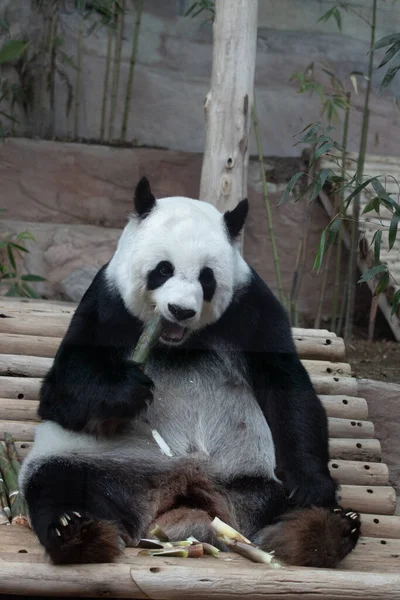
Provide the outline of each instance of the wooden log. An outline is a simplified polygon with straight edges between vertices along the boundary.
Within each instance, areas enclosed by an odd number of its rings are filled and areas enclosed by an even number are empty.
[[[335,418],[329,418],[328,425],[329,423],[329,436],[332,438],[357,438],[361,437],[366,438],[374,438],[374,426],[372,422],[366,421],[355,420]]]
[[[354,397],[342,395],[319,395],[320,399],[326,411],[328,416],[338,418],[357,419],[366,420],[368,416],[368,404],[364,398]]]
[[[61,342],[62,337],[53,337],[41,335],[31,335],[11,333],[2,333],[0,336],[0,354],[19,355],[23,355],[53,358]],[[341,362],[341,366],[336,368],[326,362],[326,369],[337,370],[341,368],[350,374],[350,369],[348,365],[344,366],[343,362],[344,358],[344,345],[343,340],[336,338],[330,338],[326,339],[317,337],[311,338],[295,338],[296,347],[299,354],[300,358],[310,361],[316,361],[321,360],[333,362]]]
[[[61,301],[37,300],[21,298],[8,298],[3,296],[0,300],[0,314],[5,314],[9,311],[34,314],[39,313],[73,314],[75,312],[77,305],[76,303]]]
[[[321,360],[314,360],[302,359],[302,363],[305,368],[310,375],[319,375],[324,376],[328,375],[335,376],[335,375],[352,377],[351,376],[352,373],[350,363],[334,362],[327,361]]]
[[[51,366],[53,361],[51,358],[44,358],[36,356],[15,355],[5,354],[0,354],[0,375],[13,376],[11,375],[26,377],[44,377]]]
[[[31,442],[34,438],[34,431],[38,422],[5,420],[0,420],[0,440],[4,442],[4,432],[8,432],[13,436],[14,440],[25,441]]]
[[[50,368],[53,362],[52,358],[48,357],[27,355],[23,354],[0,354],[0,375],[10,376],[12,375],[26,377],[33,377],[37,378],[44,377]],[[351,395],[353,395],[357,388],[357,381],[351,377],[341,376],[333,376],[335,377],[310,374],[311,379],[315,386],[317,393],[321,390],[326,394],[330,390]],[[58,338],[46,338],[55,340]],[[34,336],[31,336],[34,340]]]
[[[0,397],[4,398],[23,399],[29,399],[34,400],[38,399],[40,387],[42,382],[42,378],[28,377],[22,377],[0,376]],[[0,362],[1,364],[1,357]]]
[[[339,570],[349,570],[357,572],[377,572],[394,571],[400,574],[400,541],[396,539],[369,537],[362,537],[359,541],[357,547],[346,558],[339,566]],[[366,593],[366,600],[371,596]]]
[[[339,395],[343,394],[346,396],[357,396],[358,392],[358,383],[356,379],[344,376],[326,376],[315,375],[311,379],[317,394],[322,395]]]
[[[400,539],[400,516],[373,514],[367,514],[363,513],[361,516],[362,523],[362,527],[361,531],[363,536],[381,538],[396,539]]]
[[[313,360],[326,360],[334,362],[344,362],[345,356],[345,347],[343,339],[339,338],[311,337],[301,336],[294,336],[296,348],[301,358]]]
[[[330,472],[334,479],[341,484],[360,485],[387,485],[389,480],[389,471],[387,465],[383,463],[378,463],[361,461],[339,460],[331,460],[329,463]]]
[[[12,334],[61,338],[65,335],[66,331],[71,319],[71,315],[56,314],[48,313],[45,317],[32,315],[22,315],[17,313],[13,313],[6,318],[0,318],[0,334]]]
[[[38,563],[10,562],[2,565],[1,589],[3,594],[50,596],[109,597],[163,600],[186,600],[189,596],[195,600],[226,600],[233,597],[257,600],[263,598],[279,600],[283,597],[292,600],[298,596],[305,600],[366,600],[400,600],[400,575],[396,572],[378,572],[383,561],[377,561],[377,572],[356,572],[350,571],[289,568],[277,570],[261,565],[245,563],[233,558],[234,568],[227,562],[210,558],[195,560],[170,559],[165,560],[148,557],[135,557],[134,564],[112,564],[68,566],[62,568],[44,563]]]
[[[385,515],[393,515],[396,509],[396,492],[391,486],[369,486],[347,485],[342,485],[339,492],[338,498],[339,502],[343,508],[352,509],[360,512]]]
[[[36,401],[19,399],[16,400],[0,398],[0,420],[27,421],[38,421],[37,410],[40,403]]]
[[[329,440],[329,448],[330,458],[333,459],[354,460],[372,462],[380,462],[381,458],[381,446],[379,440],[375,439],[352,439],[334,438]]]

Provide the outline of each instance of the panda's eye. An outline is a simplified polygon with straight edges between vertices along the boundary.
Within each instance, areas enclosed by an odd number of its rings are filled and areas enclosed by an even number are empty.
[[[174,268],[172,264],[168,261],[161,261],[153,270],[148,273],[147,278],[147,290],[154,290],[160,287],[166,283],[174,273]]]
[[[202,286],[203,290],[203,296],[205,301],[211,301],[212,298],[215,292],[216,286],[216,282],[213,271],[210,267],[204,267],[201,271],[199,276],[199,280]]]
[[[173,275],[174,269],[171,263],[167,261],[162,261],[157,265],[157,269],[159,274],[164,277],[169,277]]]

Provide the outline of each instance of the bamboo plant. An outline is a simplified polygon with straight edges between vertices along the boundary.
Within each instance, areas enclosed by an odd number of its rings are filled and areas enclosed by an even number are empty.
[[[125,142],[127,133],[128,121],[131,99],[132,88],[137,54],[138,44],[141,24],[143,5],[143,0],[138,0],[132,46],[130,61],[130,65],[126,90],[124,110],[121,129],[121,141]]]

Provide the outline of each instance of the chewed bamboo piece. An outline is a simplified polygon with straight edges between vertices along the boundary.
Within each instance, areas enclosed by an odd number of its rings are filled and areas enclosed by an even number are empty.
[[[3,517],[7,517],[8,525],[11,521],[11,510],[9,504],[6,487],[5,488],[5,483],[2,476],[2,469],[0,469],[0,524],[6,524]]]
[[[9,504],[11,511],[11,522],[15,525],[20,525],[25,527],[29,527],[26,504],[21,495],[18,486],[18,474],[20,466],[13,438],[10,434],[5,433],[5,438],[7,442],[6,446],[12,456],[9,455],[2,443],[0,443],[0,462],[1,470],[6,488],[7,488]]]
[[[132,360],[143,368],[148,359],[151,349],[158,340],[162,331],[162,319],[158,312],[157,312],[145,326],[139,339],[132,357]]]
[[[237,531],[216,517],[211,523],[211,527],[219,539],[224,542],[229,549],[257,563],[263,563],[268,565],[273,568],[282,568],[282,564],[276,560],[272,553],[269,553],[262,550]]]

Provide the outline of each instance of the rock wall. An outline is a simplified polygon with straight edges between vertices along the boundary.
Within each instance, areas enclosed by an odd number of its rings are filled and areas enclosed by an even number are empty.
[[[296,92],[297,85],[289,79],[294,72],[304,70],[312,61],[324,63],[344,80],[348,89],[353,89],[348,78],[352,71],[367,71],[369,30],[364,21],[350,12],[343,16],[343,33],[339,32],[334,22],[323,23],[317,21],[333,5],[330,0],[261,0],[260,7],[256,73],[257,101],[265,156],[300,156],[301,147],[294,147],[293,136],[307,124],[319,118],[320,106],[317,100]],[[145,0],[135,75],[127,140],[138,145],[171,149],[188,152],[202,152],[204,145],[203,101],[208,90],[212,55],[212,27],[202,14],[195,19],[183,16],[193,0]],[[101,107],[107,47],[107,29],[101,27],[83,38],[82,90],[80,95],[79,138],[99,140]],[[397,133],[400,122],[396,102],[400,95],[400,75],[395,79],[391,90],[380,97],[379,85],[385,71],[374,70],[370,120],[369,152],[384,154],[400,154],[400,138]],[[37,24],[27,0],[2,0],[2,15],[9,23],[12,37],[38,36]],[[129,3],[123,34],[121,71],[117,102],[115,137],[119,137],[124,103],[135,16]],[[61,5],[59,32],[64,53],[76,62],[79,19],[73,0],[65,0]],[[66,116],[67,86],[65,80],[57,77],[55,104],[55,135],[59,138],[70,138],[73,132],[73,110]],[[389,1],[378,3],[377,39],[400,30],[400,4]],[[353,94],[355,106],[351,114],[349,144],[351,150],[358,150],[363,94]],[[372,0],[352,0],[349,6],[365,18],[369,17]],[[37,134],[37,122],[21,114],[22,125],[17,130],[23,135]],[[77,71],[62,60],[60,66],[67,75],[74,92]],[[40,113],[46,135],[50,133],[51,111],[44,106]],[[95,18],[86,20],[87,30],[93,25]],[[365,89],[365,79],[359,79],[360,90]],[[384,52],[380,51],[375,62],[377,67]],[[13,78],[12,69],[3,72]],[[254,139],[251,150],[255,154]]]
[[[0,206],[7,209],[0,224],[0,234],[28,229],[34,234],[37,242],[30,244],[30,253],[25,259],[25,267],[29,272],[46,277],[47,281],[37,288],[48,298],[79,300],[97,269],[111,258],[121,231],[132,208],[133,187],[141,175],[148,175],[156,196],[181,195],[196,197],[199,190],[201,155],[167,150],[110,148],[101,146],[15,139],[9,139],[0,146]],[[287,292],[290,288],[296,254],[304,223],[304,203],[290,203],[278,208],[277,204],[284,188],[293,173],[301,168],[300,159],[286,161],[271,159],[265,166],[270,181],[269,190],[273,216],[273,225],[278,244],[284,287]],[[261,192],[260,168],[257,161],[251,161],[249,172],[249,197],[251,208],[245,234],[244,254],[247,260],[257,269],[273,290],[277,290],[264,199]],[[321,278],[311,271],[321,230],[327,223],[327,217],[319,205],[314,206],[305,277],[299,302],[299,309],[309,320],[314,318],[318,301]],[[331,304],[333,277],[330,273],[325,314],[329,314]]]

